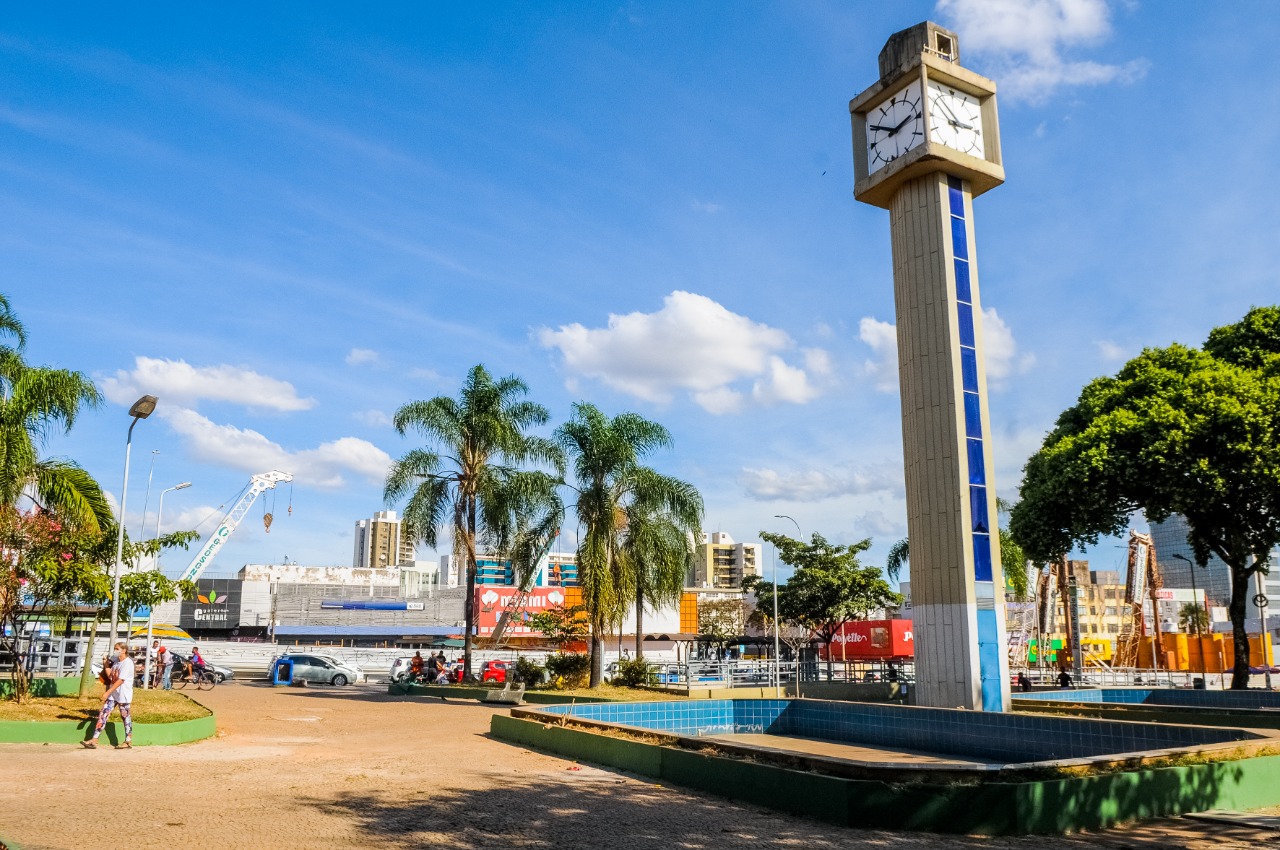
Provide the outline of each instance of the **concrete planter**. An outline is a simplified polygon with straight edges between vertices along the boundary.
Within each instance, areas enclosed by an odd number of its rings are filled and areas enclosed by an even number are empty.
[[[79,720],[47,721],[0,721],[0,743],[28,743],[77,744],[91,737],[96,718],[88,717]],[[216,734],[216,719],[211,711],[207,716],[169,723],[134,723],[132,743],[136,746],[172,745],[187,743],[212,737]],[[78,694],[79,677],[37,679],[32,682],[33,696],[68,696]],[[111,720],[104,728],[101,738],[112,746],[124,740],[123,723]],[[7,688],[0,687],[0,697],[7,696]]]

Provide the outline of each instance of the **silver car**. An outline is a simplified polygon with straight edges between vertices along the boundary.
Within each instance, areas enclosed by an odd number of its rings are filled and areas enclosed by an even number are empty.
[[[293,681],[302,681],[340,686],[364,681],[365,673],[358,667],[330,656],[311,654],[289,654],[283,659],[293,663]]]

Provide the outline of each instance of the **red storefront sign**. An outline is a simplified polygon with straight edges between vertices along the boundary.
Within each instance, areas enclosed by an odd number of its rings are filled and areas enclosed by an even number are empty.
[[[850,621],[843,623],[834,636],[829,648],[831,660],[861,660],[910,659],[914,657],[914,646],[912,620]],[[822,659],[827,659],[827,647],[819,646],[819,654]]]
[[[526,621],[528,616],[563,606],[567,608],[581,604],[581,590],[575,587],[535,587],[529,591],[521,607],[522,611],[509,622],[506,631],[506,635],[528,635],[541,634],[530,629]],[[516,588],[508,586],[480,586],[475,589],[475,606],[479,635],[492,635],[500,616],[510,607],[518,592]]]

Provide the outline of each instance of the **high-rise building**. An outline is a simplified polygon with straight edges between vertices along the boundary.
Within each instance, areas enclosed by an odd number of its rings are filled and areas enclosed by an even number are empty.
[[[701,542],[695,550],[690,586],[698,588],[712,588],[735,589],[741,588],[745,577],[751,575],[760,576],[762,572],[762,546],[758,543],[736,543],[729,534],[722,532],[703,533]]]
[[[394,511],[379,511],[370,519],[357,521],[355,525],[353,568],[385,568],[413,562],[415,558],[413,543],[402,532],[402,524]]]
[[[1151,534],[1164,586],[1170,588],[1192,588],[1204,594],[1210,606],[1229,606],[1232,585],[1230,567],[1213,553],[1204,569],[1196,565],[1193,578],[1192,567],[1195,557],[1188,539],[1189,526],[1184,516],[1174,514],[1161,523],[1151,523]],[[1274,619],[1280,605],[1280,548],[1272,553],[1269,575],[1263,577],[1263,591],[1268,598],[1269,620]],[[1259,618],[1259,611],[1254,601],[1258,587],[1252,586],[1247,594],[1247,618]]]
[[[533,586],[542,587],[563,587],[578,586],[577,558],[574,552],[552,552],[544,556],[538,565]],[[498,557],[495,553],[478,551],[476,556],[477,564],[477,585],[515,586],[516,581],[515,571],[510,560]],[[456,559],[451,555],[442,555],[440,559],[439,576],[448,587],[457,587],[465,584],[465,570],[464,559]]]

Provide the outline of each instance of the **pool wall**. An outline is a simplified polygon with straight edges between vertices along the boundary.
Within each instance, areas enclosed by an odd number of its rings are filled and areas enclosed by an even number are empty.
[[[845,743],[891,747],[978,758],[1012,764],[1067,759],[1094,758],[1107,755],[1192,747],[1255,739],[1259,736],[1237,729],[1177,725],[1123,724],[1100,720],[814,700],[711,700],[692,703],[618,703],[544,707],[545,713],[693,737],[742,733],[759,733],[804,736]]]
[[[1058,833],[1101,828],[1138,819],[1220,808],[1239,809],[1280,804],[1280,756],[1265,756],[1241,760],[1042,781],[928,784],[832,776],[751,760],[735,759],[696,749],[696,741],[681,745],[631,740],[534,719],[494,714],[490,733],[498,739],[638,774],[727,798],[851,827],[920,830],[945,833],[996,834]]]
[[[1205,726],[1280,729],[1280,694],[1264,691],[1210,691],[1155,689],[1101,689],[1048,691],[1014,695],[1013,706],[1015,711],[1027,713],[1048,713],[1100,719],[1162,724],[1191,724]]]
[[[1097,689],[1067,689],[1014,694],[1014,699],[1021,700],[1054,701],[1084,703],[1108,703],[1153,705],[1197,708],[1280,709],[1280,692],[1260,690],[1195,690],[1159,688],[1101,688]]]

